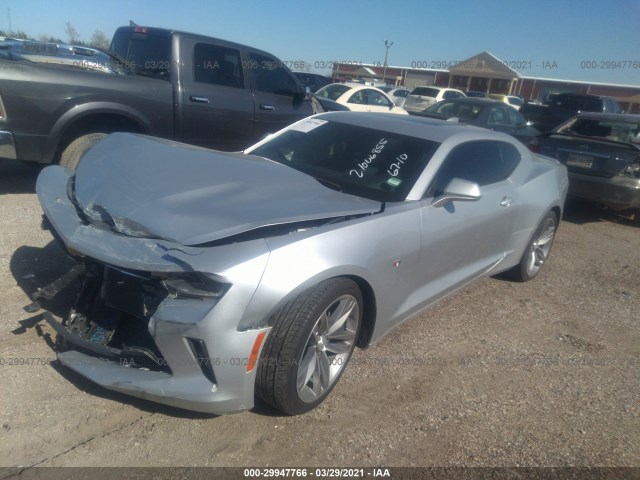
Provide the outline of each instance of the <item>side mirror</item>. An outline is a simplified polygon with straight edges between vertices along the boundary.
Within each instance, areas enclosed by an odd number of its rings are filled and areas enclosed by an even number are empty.
[[[481,194],[479,184],[458,178],[453,178],[445,189],[443,194],[433,199],[432,204],[436,208],[441,207],[452,201],[476,201],[480,199],[482,195]]]

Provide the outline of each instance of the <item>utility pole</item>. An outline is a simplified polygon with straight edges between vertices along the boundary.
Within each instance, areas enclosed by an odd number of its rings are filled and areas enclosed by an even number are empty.
[[[8,13],[9,31],[8,36],[11,36],[12,29],[11,18],[11,9],[9,8],[7,8]]]
[[[384,41],[386,52],[385,50],[385,55],[383,73],[383,81],[386,85],[386,74],[387,64],[388,52],[391,47],[394,43],[393,41],[390,42],[387,40]]]

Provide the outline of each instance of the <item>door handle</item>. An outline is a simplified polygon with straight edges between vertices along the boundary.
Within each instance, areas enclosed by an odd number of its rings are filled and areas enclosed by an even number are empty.
[[[260,104],[260,109],[265,110],[271,111],[275,111],[275,107],[271,105],[264,104]]]
[[[510,206],[512,202],[512,199],[509,197],[505,196],[500,203],[501,206]]]
[[[209,103],[209,98],[205,97],[197,96],[190,96],[189,98],[192,102],[201,103]]]

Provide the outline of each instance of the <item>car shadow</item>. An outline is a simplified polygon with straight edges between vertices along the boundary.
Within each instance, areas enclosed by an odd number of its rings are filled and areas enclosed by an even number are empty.
[[[574,198],[567,198],[563,214],[563,220],[572,223],[580,225],[591,223],[604,222],[616,223],[626,225],[640,227],[640,222],[635,221],[624,215],[598,206],[596,203]]]
[[[5,194],[15,194],[34,193],[37,177],[43,166],[39,164],[28,164],[14,160],[3,160],[0,160],[0,195]]]
[[[52,240],[43,248],[27,246],[21,246],[15,251],[10,260],[10,271],[17,284],[30,299],[37,291],[53,282],[69,271],[75,263],[62,249],[57,242]],[[65,316],[76,296],[80,283],[76,280],[70,284],[51,300],[39,299],[38,303],[45,309],[58,316]]]

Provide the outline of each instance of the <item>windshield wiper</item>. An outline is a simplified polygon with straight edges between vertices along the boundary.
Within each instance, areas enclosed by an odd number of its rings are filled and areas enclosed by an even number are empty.
[[[334,183],[322,178],[316,177],[314,176],[313,178],[320,183],[325,186],[339,192],[342,192],[342,187],[338,184]]]

